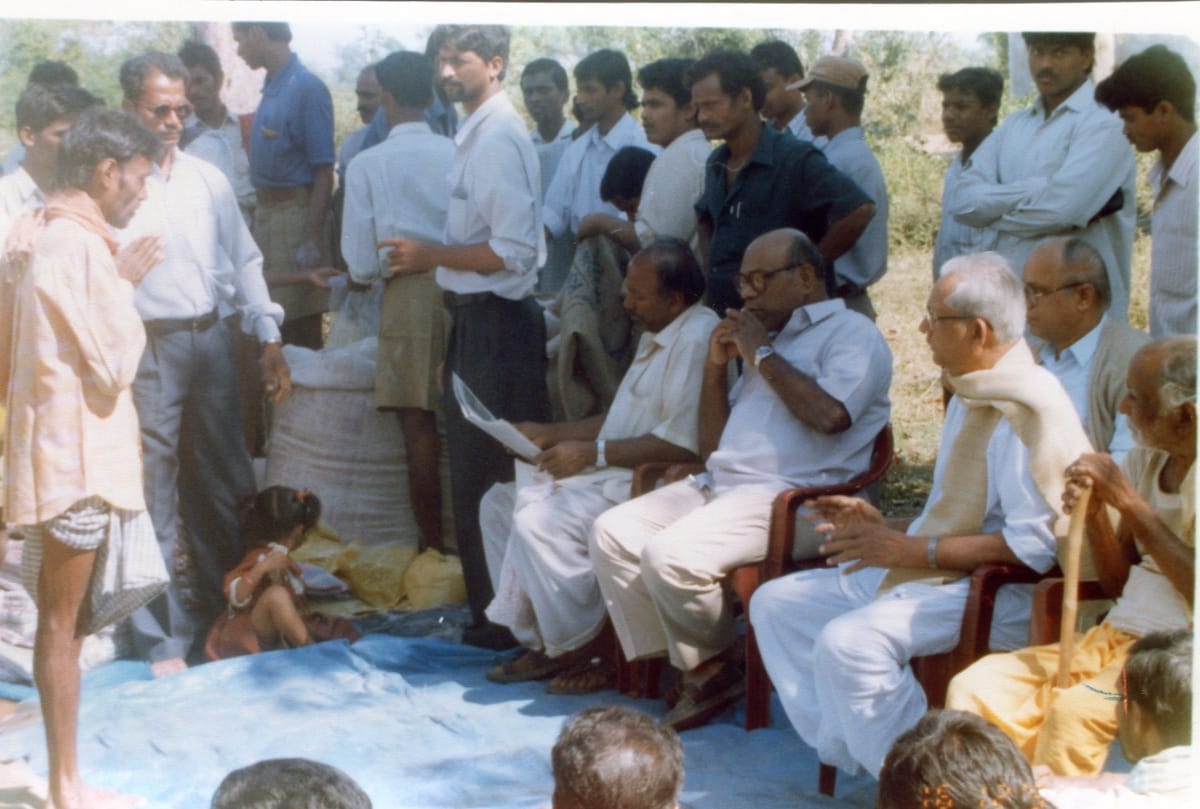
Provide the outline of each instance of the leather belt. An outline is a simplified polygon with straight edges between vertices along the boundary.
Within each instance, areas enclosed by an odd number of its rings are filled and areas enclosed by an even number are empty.
[[[259,204],[268,204],[289,201],[297,198],[310,191],[310,186],[306,185],[298,185],[300,186],[273,188],[262,188],[256,189],[256,197]]]
[[[481,303],[495,297],[494,293],[486,292],[464,294],[448,291],[443,291],[443,299],[444,303],[447,308],[455,308],[469,306]]]
[[[219,318],[218,311],[215,309],[208,313],[194,318],[168,319],[158,319],[145,321],[144,325],[147,333],[152,336],[159,337],[183,331],[190,331],[194,333],[204,332],[217,323]]]

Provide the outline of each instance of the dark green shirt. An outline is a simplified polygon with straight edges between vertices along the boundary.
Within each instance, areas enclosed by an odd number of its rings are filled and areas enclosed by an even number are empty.
[[[725,145],[718,147],[707,160],[704,191],[695,205],[698,217],[711,223],[712,236],[709,242],[706,272],[708,305],[722,316],[726,308],[740,306],[742,301],[731,281],[739,269],[743,253],[753,239],[775,229],[789,227],[800,229],[816,244],[824,237],[829,225],[872,200],[848,177],[832,166],[821,151],[808,142],[798,140],[765,125],[751,157],[736,176],[732,187],[727,186],[725,167],[729,158],[729,147]]]

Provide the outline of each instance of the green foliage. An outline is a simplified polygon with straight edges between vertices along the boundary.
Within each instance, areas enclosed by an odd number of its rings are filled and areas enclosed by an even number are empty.
[[[889,250],[903,247],[931,251],[939,224],[943,175],[948,164],[945,158],[930,153],[901,138],[891,138],[875,146],[874,150],[884,172],[889,192]]]
[[[0,20],[0,133],[5,145],[15,141],[15,103],[25,85],[29,71],[37,62],[48,59],[62,60],[75,68],[84,87],[103,98],[111,105],[119,104],[121,99],[118,77],[119,65],[130,55],[153,49],[174,52],[188,35],[188,24],[184,22],[147,22],[16,20]]]
[[[378,29],[362,26],[356,39],[344,45],[339,49],[340,65],[336,74],[336,82],[353,87],[362,68],[379,61],[391,52],[404,49],[403,45],[397,38],[386,35]]]

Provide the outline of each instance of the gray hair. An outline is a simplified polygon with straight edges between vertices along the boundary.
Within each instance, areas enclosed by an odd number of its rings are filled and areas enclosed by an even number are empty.
[[[120,82],[125,99],[136,101],[142,94],[147,80],[155,73],[160,73],[168,78],[182,81],[186,87],[190,79],[190,73],[178,55],[157,51],[151,51],[128,59],[121,65],[119,73]]]
[[[997,253],[991,251],[952,258],[943,265],[941,278],[955,276],[958,280],[944,302],[958,314],[981,318],[989,323],[998,340],[1003,344],[1009,344],[1020,338],[1024,331],[1026,322],[1026,307],[1022,283],[1005,258]]]
[[[1104,259],[1094,246],[1079,237],[1070,237],[1065,239],[1062,248],[1062,262],[1066,277],[1059,280],[1066,283],[1086,283],[1093,287],[1103,309],[1107,309],[1111,303],[1111,291]]]
[[[1159,347],[1165,354],[1160,371],[1159,384],[1159,398],[1161,411],[1165,412],[1188,402],[1195,403],[1196,399],[1197,355],[1197,338],[1193,336],[1178,336],[1155,341],[1146,348]]]

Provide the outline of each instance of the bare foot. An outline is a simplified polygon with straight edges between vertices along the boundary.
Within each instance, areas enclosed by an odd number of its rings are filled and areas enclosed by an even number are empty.
[[[45,809],[131,809],[145,804],[147,799],[137,796],[124,794],[86,785],[79,785],[78,787],[58,796],[49,798],[45,804]]]
[[[152,676],[157,679],[181,672],[187,669],[187,664],[183,658],[170,658],[154,662],[151,665]]]

